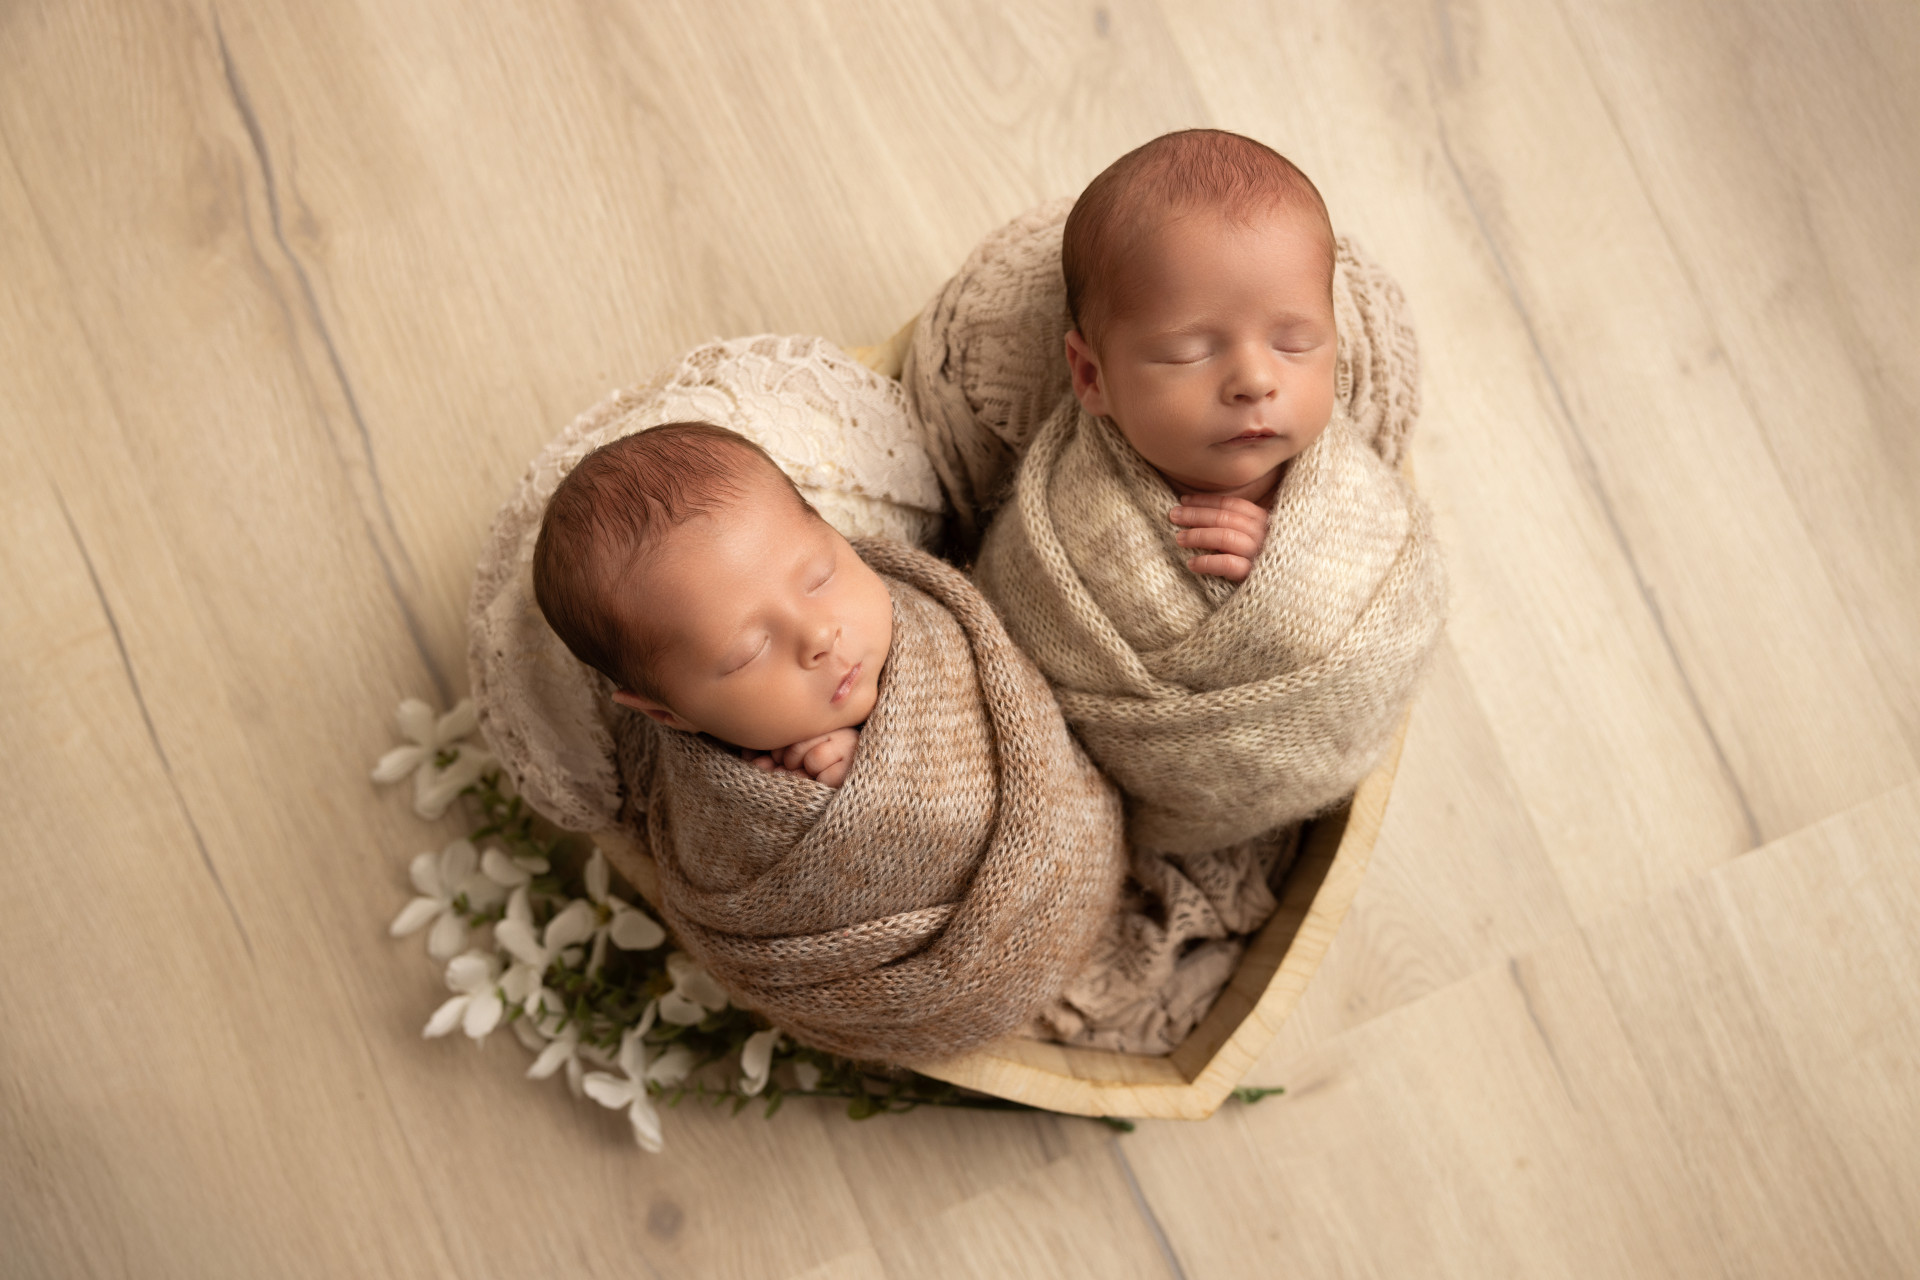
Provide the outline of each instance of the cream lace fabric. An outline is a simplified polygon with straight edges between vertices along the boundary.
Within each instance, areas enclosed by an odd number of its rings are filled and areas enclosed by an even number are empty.
[[[909,426],[901,385],[870,370],[833,344],[818,338],[765,335],[700,345],[642,387],[617,393],[573,422],[533,460],[516,493],[498,512],[479,564],[469,612],[469,674],[484,736],[527,800],[542,814],[571,831],[599,831],[614,825],[622,809],[622,787],[616,769],[610,682],[575,659],[548,627],[534,599],[529,566],[545,504],[563,477],[588,453],[606,442],[671,421],[706,420],[739,431],[765,447],[831,524],[848,537],[882,537],[924,548],[938,532],[943,504],[938,478]]]

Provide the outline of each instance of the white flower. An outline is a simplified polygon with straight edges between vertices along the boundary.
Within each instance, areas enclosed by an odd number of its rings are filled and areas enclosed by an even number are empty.
[[[727,996],[716,980],[704,971],[686,953],[674,952],[667,957],[667,966],[674,988],[659,999],[659,1014],[665,1021],[679,1025],[695,1025],[709,1014],[725,1008],[728,1003]]]
[[[497,847],[489,847],[482,856],[481,863],[482,872],[490,880],[504,888],[510,889],[529,884],[534,876],[546,873],[551,868],[548,859],[535,854],[518,854],[510,856]]]
[[[663,1148],[659,1117],[650,1097],[649,1083],[667,1086],[683,1080],[691,1069],[693,1056],[684,1046],[674,1045],[656,1061],[649,1065],[641,1028],[635,1027],[623,1036],[617,1064],[624,1078],[603,1072],[588,1073],[583,1079],[583,1088],[588,1097],[611,1109],[626,1108],[638,1144],[645,1150],[656,1153]]]
[[[604,962],[608,941],[625,950],[649,950],[661,945],[666,939],[665,930],[648,915],[623,900],[609,896],[610,875],[607,861],[602,851],[596,846],[584,870],[586,890],[596,916],[591,952],[586,971],[589,977],[596,974]]]
[[[433,926],[428,938],[428,953],[436,959],[446,960],[467,947],[469,932],[458,903],[463,896],[468,911],[484,911],[500,902],[505,890],[477,872],[479,858],[472,844],[464,838],[453,841],[438,855],[429,851],[417,855],[409,865],[410,880],[418,893],[392,922],[389,933],[396,938],[413,934],[431,922]]]
[[[544,986],[545,975],[557,963],[573,964],[578,962],[577,946],[591,936],[593,916],[591,905],[579,899],[571,901],[550,920],[538,938],[534,934],[528,886],[523,885],[513,891],[504,917],[495,927],[495,940],[515,961],[500,984],[508,1000],[524,1008],[528,1014],[559,1013],[564,1006],[558,997]]]
[[[822,1070],[816,1064],[802,1061],[794,1064],[794,1071],[797,1084],[801,1090],[810,1092],[818,1086],[822,1078]]]
[[[741,1053],[742,1076],[741,1091],[748,1096],[756,1096],[765,1088],[769,1078],[772,1054],[780,1046],[781,1036],[777,1030],[768,1029],[754,1033],[746,1040]]]
[[[576,1097],[581,1096],[585,1064],[590,1063],[603,1068],[614,1064],[598,1046],[580,1042],[578,1023],[569,1022],[539,1049],[538,1055],[526,1073],[527,1078],[539,1080],[549,1078],[564,1066],[569,1090]],[[528,1025],[533,1019],[522,1019],[513,1023],[516,1028]]]
[[[391,784],[413,774],[415,781],[414,809],[422,817],[430,820],[440,818],[455,797],[496,763],[485,749],[460,741],[477,728],[477,712],[471,699],[465,699],[436,721],[431,706],[418,698],[408,698],[398,706],[396,720],[401,733],[409,743],[384,753],[371,774],[376,783]],[[451,752],[455,758],[443,767],[437,761],[442,752]]]
[[[497,1026],[506,1009],[498,989],[500,966],[498,957],[477,951],[469,951],[453,958],[448,965],[444,980],[455,995],[436,1010],[423,1031],[425,1037],[444,1036],[459,1024],[470,1038],[480,1041]]]

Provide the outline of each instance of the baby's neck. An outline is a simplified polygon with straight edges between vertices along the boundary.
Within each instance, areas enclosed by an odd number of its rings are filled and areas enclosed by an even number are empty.
[[[1162,477],[1175,492],[1183,498],[1197,496],[1203,493],[1213,493],[1225,497],[1241,498],[1263,507],[1269,508],[1287,464],[1283,463],[1269,472],[1242,485],[1224,490],[1194,488],[1161,473]]]

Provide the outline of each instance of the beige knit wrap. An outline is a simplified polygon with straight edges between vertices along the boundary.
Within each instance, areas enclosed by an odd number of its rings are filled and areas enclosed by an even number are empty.
[[[982,548],[975,581],[1005,616],[1009,632],[1054,683],[1062,708],[1089,752],[1127,795],[1132,836],[1144,848],[1189,854],[1230,845],[1311,815],[1348,796],[1391,739],[1441,629],[1445,592],[1439,557],[1422,507],[1401,478],[1339,417],[1283,473],[1264,546],[1244,584],[1192,572],[1167,515],[1178,497],[1106,419],[1090,416],[1070,397],[1042,427]]]
[[[1070,325],[1060,261],[1060,234],[1073,201],[1062,198],[1040,205],[987,236],[917,318],[901,377],[908,405],[948,501],[954,542],[966,553],[975,550],[994,510],[1005,496],[1013,469],[1032,437],[1071,388],[1063,342]],[[1333,291],[1337,332],[1336,399],[1346,406],[1352,429],[1391,465],[1398,465],[1419,410],[1417,343],[1400,288],[1345,236],[1337,238]]]
[[[850,772],[838,790],[802,777],[759,772],[713,741],[628,717],[620,734],[621,771],[659,874],[660,908],[680,943],[742,1003],[802,1042],[856,1059],[897,1063],[925,1062],[961,1054],[1030,1020],[1082,969],[1100,931],[1112,918],[1126,863],[1119,798],[1076,746],[1039,672],[1013,645],[991,608],[961,573],[923,553],[890,542],[860,541],[858,552],[888,583],[894,606],[893,646]]]

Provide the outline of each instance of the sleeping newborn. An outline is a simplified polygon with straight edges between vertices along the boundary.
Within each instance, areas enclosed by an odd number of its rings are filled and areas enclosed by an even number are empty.
[[[829,786],[839,787],[851,766],[860,726],[872,710],[891,643],[892,609],[886,586],[756,444],[729,430],[703,422],[670,423],[611,442],[590,454],[568,474],[549,501],[534,554],[533,577],[538,606],[571,652],[615,682],[615,701],[672,729],[706,734],[732,745],[761,769],[800,772]]]
[[[1196,853],[1261,835],[1332,805],[1351,792],[1390,741],[1441,627],[1445,585],[1423,510],[1405,483],[1352,424],[1337,385],[1336,244],[1321,197],[1299,169],[1258,142],[1216,130],[1163,136],[1117,161],[1081,194],[1066,222],[1060,255],[1072,325],[1064,344],[1072,391],[1038,429],[980,555],[976,580],[1058,690],[1064,711],[1093,756],[1127,794],[1134,838],[1146,849]]]
[[[1126,859],[1119,799],[1073,741],[1043,678],[1011,642],[988,604],[957,570],[905,545],[872,539],[851,544],[813,511],[772,461],[743,437],[709,424],[680,422],[622,437],[583,458],[552,493],[532,560],[535,595],[551,626],[578,658],[607,675],[627,716],[615,729],[627,824],[657,865],[661,911],[680,943],[743,1004],[802,1042],[863,1061],[926,1062],[965,1052],[1035,1017],[1082,967],[1117,898]]]

